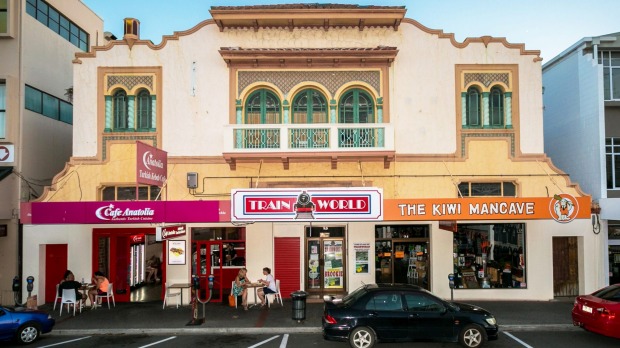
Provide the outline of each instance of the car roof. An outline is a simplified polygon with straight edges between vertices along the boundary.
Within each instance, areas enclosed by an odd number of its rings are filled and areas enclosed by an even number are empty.
[[[365,287],[368,291],[386,290],[390,290],[405,291],[403,290],[412,291],[425,291],[425,289],[419,286],[410,284],[400,283],[379,283],[375,284],[366,284]]]

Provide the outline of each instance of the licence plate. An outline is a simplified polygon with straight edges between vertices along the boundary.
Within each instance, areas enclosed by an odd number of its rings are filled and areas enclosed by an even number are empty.
[[[587,305],[582,305],[582,310],[583,312],[592,313],[592,307],[586,306]]]

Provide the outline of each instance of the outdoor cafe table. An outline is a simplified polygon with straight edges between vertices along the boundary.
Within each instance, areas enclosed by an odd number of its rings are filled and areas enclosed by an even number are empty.
[[[253,288],[254,290],[254,304],[249,307],[252,307],[256,306],[260,303],[257,300],[257,289],[260,288],[264,287],[265,286],[261,283],[257,283],[248,283],[243,285],[247,288]]]
[[[190,288],[192,284],[188,283],[174,283],[167,287],[170,289],[180,289],[180,297],[181,305],[183,305],[183,289],[186,288]]]

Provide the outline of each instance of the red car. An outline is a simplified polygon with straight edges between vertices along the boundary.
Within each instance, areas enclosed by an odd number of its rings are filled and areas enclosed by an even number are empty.
[[[576,297],[572,313],[573,324],[592,332],[615,338],[620,338],[620,284],[615,284],[601,289],[589,295],[585,295]]]

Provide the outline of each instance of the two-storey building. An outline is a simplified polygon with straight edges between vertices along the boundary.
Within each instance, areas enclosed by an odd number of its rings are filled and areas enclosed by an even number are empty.
[[[470,38],[458,43],[453,35],[430,29],[407,17],[405,7],[317,4],[211,7],[211,18],[187,30],[164,36],[159,45],[139,38],[139,20],[126,19],[124,38],[75,56],[74,156],[40,200],[24,207],[24,252],[35,256],[24,264],[24,271],[42,274],[51,267],[43,250],[47,244],[66,243],[68,261],[77,277],[101,269],[114,285],[116,301],[139,301],[131,294],[143,288],[143,260],[154,254],[162,258],[163,283],[187,283],[197,274],[204,289],[198,293],[222,301],[240,267],[247,267],[250,280],[261,278],[263,266],[271,269],[286,299],[293,290],[304,289],[314,296],[352,291],[365,282],[401,282],[418,284],[449,298],[448,274],[455,274],[456,299],[549,299],[569,288],[584,293],[601,285],[590,271],[602,255],[585,256],[595,242],[590,221],[590,199],[543,154],[542,85],[539,53],[494,37]],[[205,288],[209,273],[216,277],[213,293]],[[236,254],[229,258],[222,252],[232,243]],[[554,286],[555,274],[566,283]],[[146,167],[155,167],[161,172],[147,172]]]

